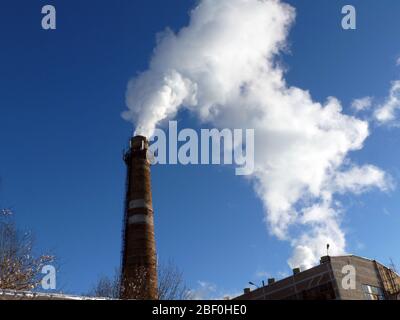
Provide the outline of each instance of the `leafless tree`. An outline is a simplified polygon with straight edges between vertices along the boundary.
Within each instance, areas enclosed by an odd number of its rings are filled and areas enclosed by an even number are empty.
[[[170,261],[166,264],[162,264],[158,265],[158,300],[187,300],[191,298],[190,291],[186,285],[184,280],[182,271]],[[110,278],[106,276],[101,277],[89,293],[90,296],[115,298],[119,298],[119,291],[121,287],[120,270],[117,269],[113,278]],[[146,272],[145,268],[139,268],[135,273],[134,281],[124,285],[128,286],[125,289],[130,297],[136,297],[136,299],[144,299],[141,294],[144,292],[143,288],[145,284]]]
[[[134,271],[133,281],[128,282],[126,281],[121,281],[121,271],[117,268],[115,271],[113,278],[106,276],[101,276],[97,282],[88,293],[89,296],[102,297],[106,298],[119,299],[122,291],[124,295],[140,300],[146,299],[143,295],[145,291],[146,273],[146,269],[143,267],[139,267]],[[122,285],[126,287],[122,288]]]
[[[41,272],[44,266],[54,261],[54,257],[49,255],[41,255],[35,258],[33,251],[33,247],[34,241],[32,233],[19,230],[16,226],[11,211],[2,209],[0,212],[0,289],[23,290],[34,290],[40,283],[43,275]]]
[[[397,296],[398,295],[400,294],[400,281],[398,277],[399,273],[397,266],[393,260],[394,259],[390,258],[390,262],[389,266],[390,274],[389,272],[390,281],[392,286],[393,294]]]
[[[101,276],[96,284],[91,290],[89,293],[89,296],[100,297],[107,297],[113,299],[118,299],[119,297],[120,285],[120,278],[118,270],[116,270],[114,277],[115,278],[110,278],[106,276]]]
[[[187,300],[191,298],[190,291],[186,285],[183,277],[183,273],[171,260],[167,264],[163,264],[159,266],[158,271],[158,282],[159,280],[158,288],[159,300]]]
[[[399,273],[398,270],[397,266],[394,262],[392,258],[389,258],[389,263],[390,261],[389,266],[390,270],[391,270],[396,273],[398,274]]]

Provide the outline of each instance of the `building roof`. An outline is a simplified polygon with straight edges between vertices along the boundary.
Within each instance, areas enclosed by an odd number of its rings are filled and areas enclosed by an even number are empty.
[[[312,288],[324,285],[330,283],[334,284],[333,279],[336,274],[332,263],[335,263],[335,266],[343,264],[348,260],[354,259],[360,263],[374,264],[380,266],[385,270],[391,270],[389,271],[400,279],[398,274],[389,268],[375,260],[351,254],[336,256],[323,256],[320,260],[320,264],[305,270],[301,270],[298,268],[293,269],[293,274],[289,276],[276,281],[272,278],[268,280],[268,284],[251,291],[250,288],[245,288],[243,294],[233,299],[256,299],[262,297],[266,298],[267,296],[271,299],[279,299],[285,297],[291,297],[298,296],[299,292],[304,292]]]
[[[373,262],[375,262],[385,267],[386,268],[390,269],[393,273],[400,277],[399,273],[391,268],[390,268],[384,264],[374,259],[372,259],[356,255],[352,254],[346,254],[348,255],[334,256],[332,257],[335,258],[348,257],[361,259]]]
[[[0,289],[0,300],[110,300],[112,299],[101,297],[90,297],[86,296],[70,295],[58,293],[50,293],[34,292],[28,291],[6,290]]]

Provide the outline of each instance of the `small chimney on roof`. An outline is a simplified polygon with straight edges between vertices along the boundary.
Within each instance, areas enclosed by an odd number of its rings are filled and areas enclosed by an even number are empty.
[[[301,272],[300,268],[294,268],[293,271],[293,275],[295,275]]]
[[[320,258],[320,264],[322,264],[330,262],[330,256],[324,256]]]
[[[270,285],[274,283],[275,283],[275,279],[273,278],[269,278],[268,281],[268,285]]]
[[[248,294],[252,291],[251,290],[250,288],[244,288],[243,292],[244,290],[244,294]]]

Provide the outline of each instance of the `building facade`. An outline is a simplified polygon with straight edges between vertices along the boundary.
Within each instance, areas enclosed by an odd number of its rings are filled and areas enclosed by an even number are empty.
[[[240,296],[236,297],[235,300],[396,300],[400,298],[400,278],[398,274],[389,268],[376,261],[352,255],[334,257],[326,256],[321,258],[319,265],[302,272],[298,269],[293,269],[293,275],[278,281],[274,279],[268,279],[268,284],[252,291],[248,288],[244,289],[244,293]]]

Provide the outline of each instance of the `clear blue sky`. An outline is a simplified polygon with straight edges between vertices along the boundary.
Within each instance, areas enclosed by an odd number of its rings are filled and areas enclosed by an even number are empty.
[[[61,290],[74,293],[85,293],[99,276],[112,274],[120,259],[125,170],[121,154],[132,131],[132,125],[124,121],[119,114],[125,109],[124,96],[128,80],[139,71],[145,70],[155,44],[155,34],[167,27],[177,30],[189,22],[188,12],[197,1],[160,0],[82,1],[28,1],[15,0],[0,3],[0,206],[13,207],[18,224],[35,232],[39,249],[51,249],[59,258],[61,270],[57,281]],[[152,173],[157,247],[160,260],[172,259],[183,271],[190,287],[197,288],[200,280],[217,286],[212,295],[239,292],[249,281],[260,282],[262,273],[277,277],[289,272],[286,261],[291,251],[289,244],[269,235],[263,220],[263,209],[249,182],[234,175],[232,168],[205,166],[179,166],[154,166]],[[396,67],[396,60],[400,55],[400,2],[396,0],[364,0],[336,1],[288,0],[296,9],[297,17],[289,38],[291,49],[282,59],[288,69],[287,77],[289,84],[308,89],[316,100],[323,101],[330,95],[341,99],[347,114],[352,99],[370,95],[382,99],[387,95],[391,81],[400,79],[400,67]],[[389,193],[374,192],[359,196],[343,196],[342,201],[347,212],[344,223],[347,234],[349,252],[387,262],[390,256],[399,264],[400,192],[398,188]],[[374,164],[391,174],[397,183],[400,179],[400,129],[371,125],[372,133],[362,150],[351,155],[354,161]],[[41,7],[49,3],[55,5],[57,12],[57,30],[49,32],[40,29]],[[342,6],[349,3],[357,7],[357,31],[345,31],[340,28]],[[179,115],[180,126],[198,128],[198,123],[185,113]]]

